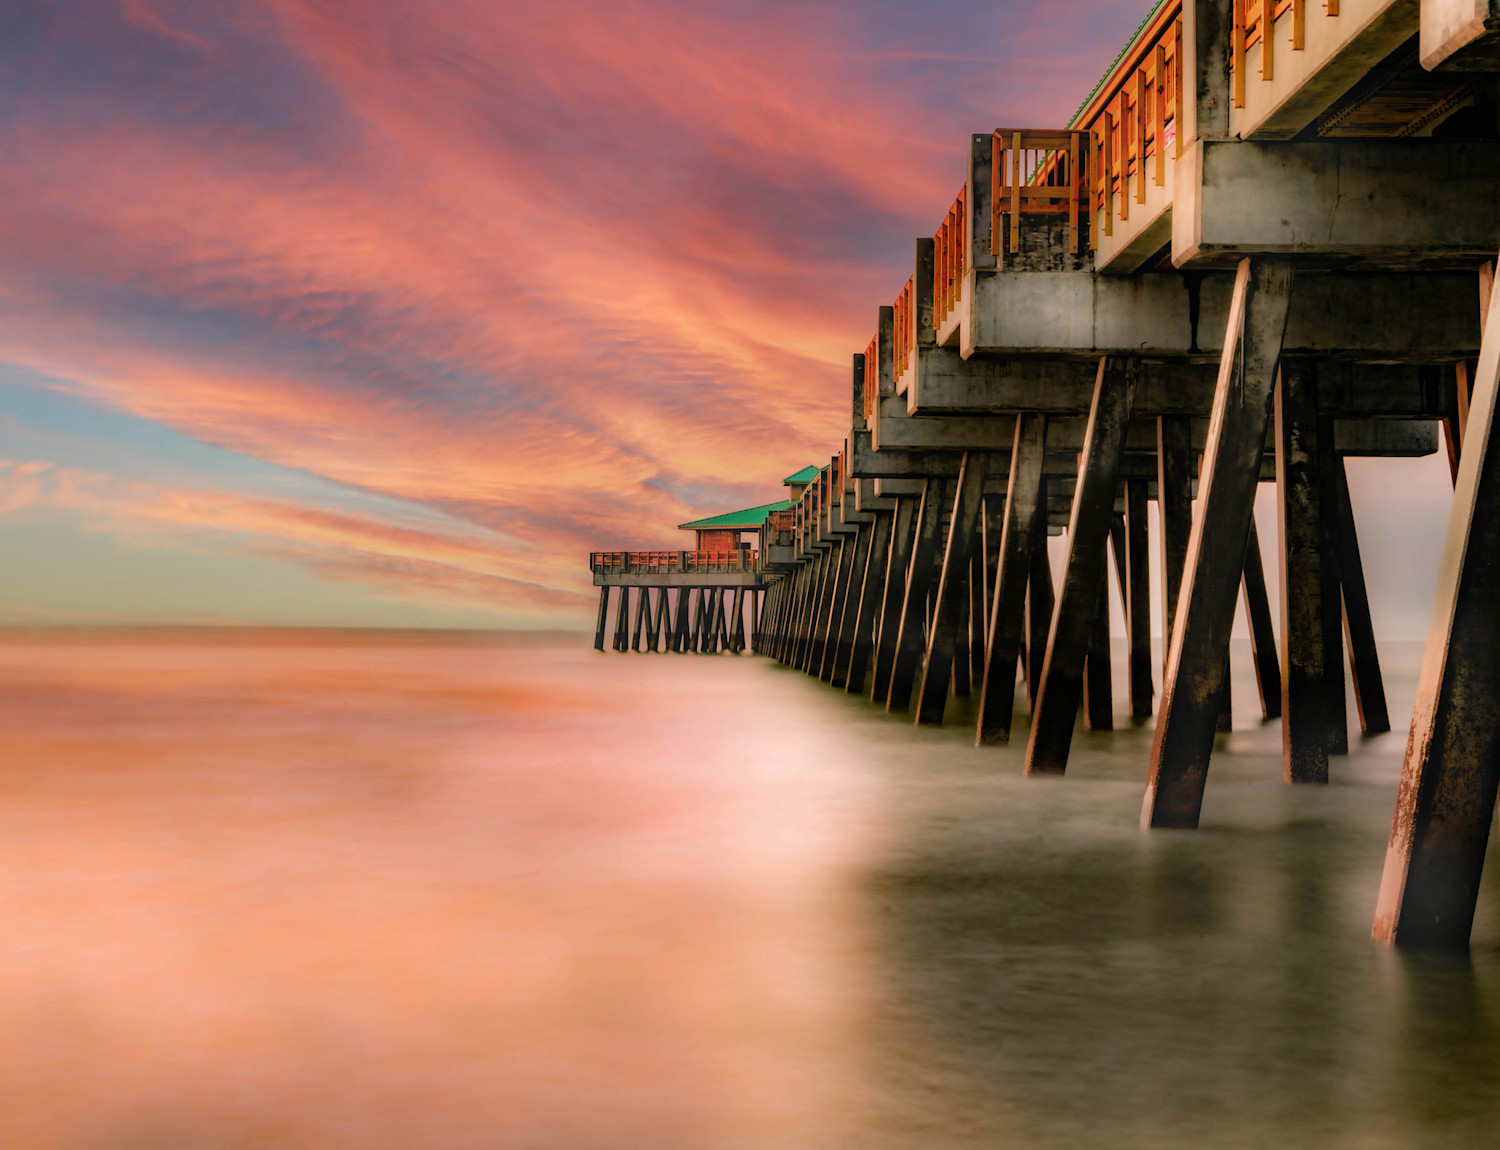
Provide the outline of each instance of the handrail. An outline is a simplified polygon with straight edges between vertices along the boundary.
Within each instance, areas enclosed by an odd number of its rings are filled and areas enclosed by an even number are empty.
[[[1182,137],[1176,128],[1183,122],[1184,76],[1183,24],[1180,17],[1157,27],[1154,37],[1140,44],[1133,56],[1134,70],[1119,83],[1084,127],[1090,132],[1098,159],[1094,167],[1090,204],[1102,215],[1101,234],[1111,236],[1117,207],[1120,220],[1128,219],[1131,203],[1146,204],[1147,172],[1155,186],[1164,186],[1166,153],[1170,150],[1174,159],[1181,155]]]
[[[1305,46],[1306,0],[1234,0],[1231,37],[1230,66],[1233,79],[1233,107],[1242,109],[1246,103],[1247,50],[1258,43],[1263,44],[1260,75],[1263,82],[1274,79],[1276,36],[1266,34],[1282,16],[1290,12],[1292,18],[1290,50],[1301,51]],[[1324,16],[1335,17],[1339,15],[1339,0],[1325,0]]]
[[[914,276],[908,279],[893,306],[894,315],[893,332],[893,382],[900,380],[906,369],[915,340]]]
[[[660,551],[590,552],[590,568],[592,572],[610,574],[649,574],[728,573],[754,570],[757,553],[752,549],[746,547],[736,551]]]
[[[1008,215],[1010,225],[1005,249],[1014,254],[1019,251],[1021,215],[1026,214],[1069,214],[1070,251],[1076,255],[1079,245],[1079,207],[1086,194],[1090,144],[1088,134],[1082,131],[996,130],[993,137],[991,169],[991,255],[1002,256],[1002,216]]]
[[[961,299],[963,277],[967,269],[967,249],[966,238],[968,225],[966,208],[967,186],[961,188],[934,238],[934,281],[933,290],[934,310],[933,325],[937,329]]]
[[[878,334],[870,340],[864,355],[863,402],[863,413],[867,424],[874,415],[878,403],[879,387]]]

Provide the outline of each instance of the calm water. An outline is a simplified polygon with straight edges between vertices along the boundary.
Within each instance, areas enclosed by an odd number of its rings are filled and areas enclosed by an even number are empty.
[[[1080,736],[1067,779],[1022,779],[1019,749],[975,751],[964,722],[922,732],[761,658],[595,654],[581,640],[168,633],[50,637],[14,633],[0,641],[0,1146],[173,1150],[263,1147],[401,1148],[1250,1147],[1493,1147],[1500,1131],[1500,866],[1491,866],[1470,959],[1406,959],[1366,942],[1405,732],[1357,745],[1328,788],[1287,788],[1279,782],[1279,728],[1252,721],[1249,662],[1237,665],[1238,727],[1217,756],[1200,833],[1146,835],[1136,829],[1149,731]],[[1387,649],[1392,714],[1408,715],[1419,650]]]

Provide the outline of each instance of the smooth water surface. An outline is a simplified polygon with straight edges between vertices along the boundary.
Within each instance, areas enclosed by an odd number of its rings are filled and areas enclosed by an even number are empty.
[[[1500,1140],[1500,882],[1490,867],[1469,958],[1406,958],[1366,941],[1406,732],[1359,741],[1324,789],[1281,784],[1278,725],[1257,722],[1248,660],[1236,666],[1237,723],[1216,755],[1200,832],[1143,834],[1137,827],[1150,728],[1078,735],[1067,778],[1021,778],[1024,717],[1010,749],[977,751],[957,700],[942,730],[920,729],[760,657],[596,654],[581,639],[263,632],[11,633],[0,641],[0,1139],[5,1148],[529,1148],[1488,1147]],[[1393,717],[1409,717],[1419,649],[1386,649]]]

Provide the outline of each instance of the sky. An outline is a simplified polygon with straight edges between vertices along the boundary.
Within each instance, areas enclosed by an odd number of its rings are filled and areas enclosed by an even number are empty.
[[[968,134],[1007,125],[1062,126],[1150,7],[1148,0],[986,0],[679,3],[581,0],[565,5],[476,0],[13,0],[0,8],[0,587],[0,624],[177,623],[451,627],[579,627],[594,607],[586,554],[593,549],[682,547],[678,522],[778,498],[781,476],[829,456],[847,432],[849,364],[910,272],[914,236],[932,233],[962,181]],[[1384,529],[1430,528],[1441,489],[1430,466]],[[1371,564],[1372,590],[1425,624],[1423,595]]]

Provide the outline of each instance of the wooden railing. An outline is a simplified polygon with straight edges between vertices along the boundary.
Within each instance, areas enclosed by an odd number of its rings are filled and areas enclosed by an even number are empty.
[[[1079,214],[1087,183],[1089,136],[1081,131],[996,130],[993,139],[991,171],[991,254],[1000,257],[1004,251],[1019,252],[1021,217],[1026,214],[1068,214],[1071,253],[1079,250]],[[1009,229],[1002,228],[1002,218],[1009,216]]]
[[[867,424],[873,417],[877,407],[879,390],[878,333],[870,342],[864,354],[863,397],[863,413]]]
[[[796,525],[796,513],[794,508],[770,513],[761,530],[762,550],[771,546],[791,546]]]
[[[915,313],[914,276],[908,280],[894,303],[893,342],[893,382],[899,381],[906,369],[915,340]]]
[[[967,187],[961,188],[934,238],[934,280],[933,291],[934,309],[933,328],[938,328],[961,299],[962,283],[967,266],[967,248],[966,239],[968,224],[966,206]]]
[[[1132,203],[1146,204],[1147,179],[1157,186],[1164,185],[1166,156],[1180,157],[1182,140],[1176,128],[1182,122],[1184,96],[1182,22],[1180,16],[1160,25],[1151,38],[1138,44],[1132,55],[1135,67],[1117,77],[1118,83],[1087,124],[1097,157],[1091,202],[1102,215],[1101,234],[1112,235],[1116,210],[1121,221],[1128,220]]]
[[[1234,0],[1230,53],[1230,64],[1233,77],[1233,107],[1242,108],[1246,102],[1246,50],[1258,43],[1263,44],[1260,75],[1263,82],[1274,79],[1276,40],[1273,23],[1287,13],[1291,13],[1290,47],[1294,52],[1305,49],[1306,10],[1309,0]],[[1323,0],[1324,15],[1330,17],[1339,16],[1339,0]]]
[[[592,572],[610,574],[648,574],[730,573],[754,570],[756,552],[748,547],[737,551],[674,551],[590,552],[590,568]]]

